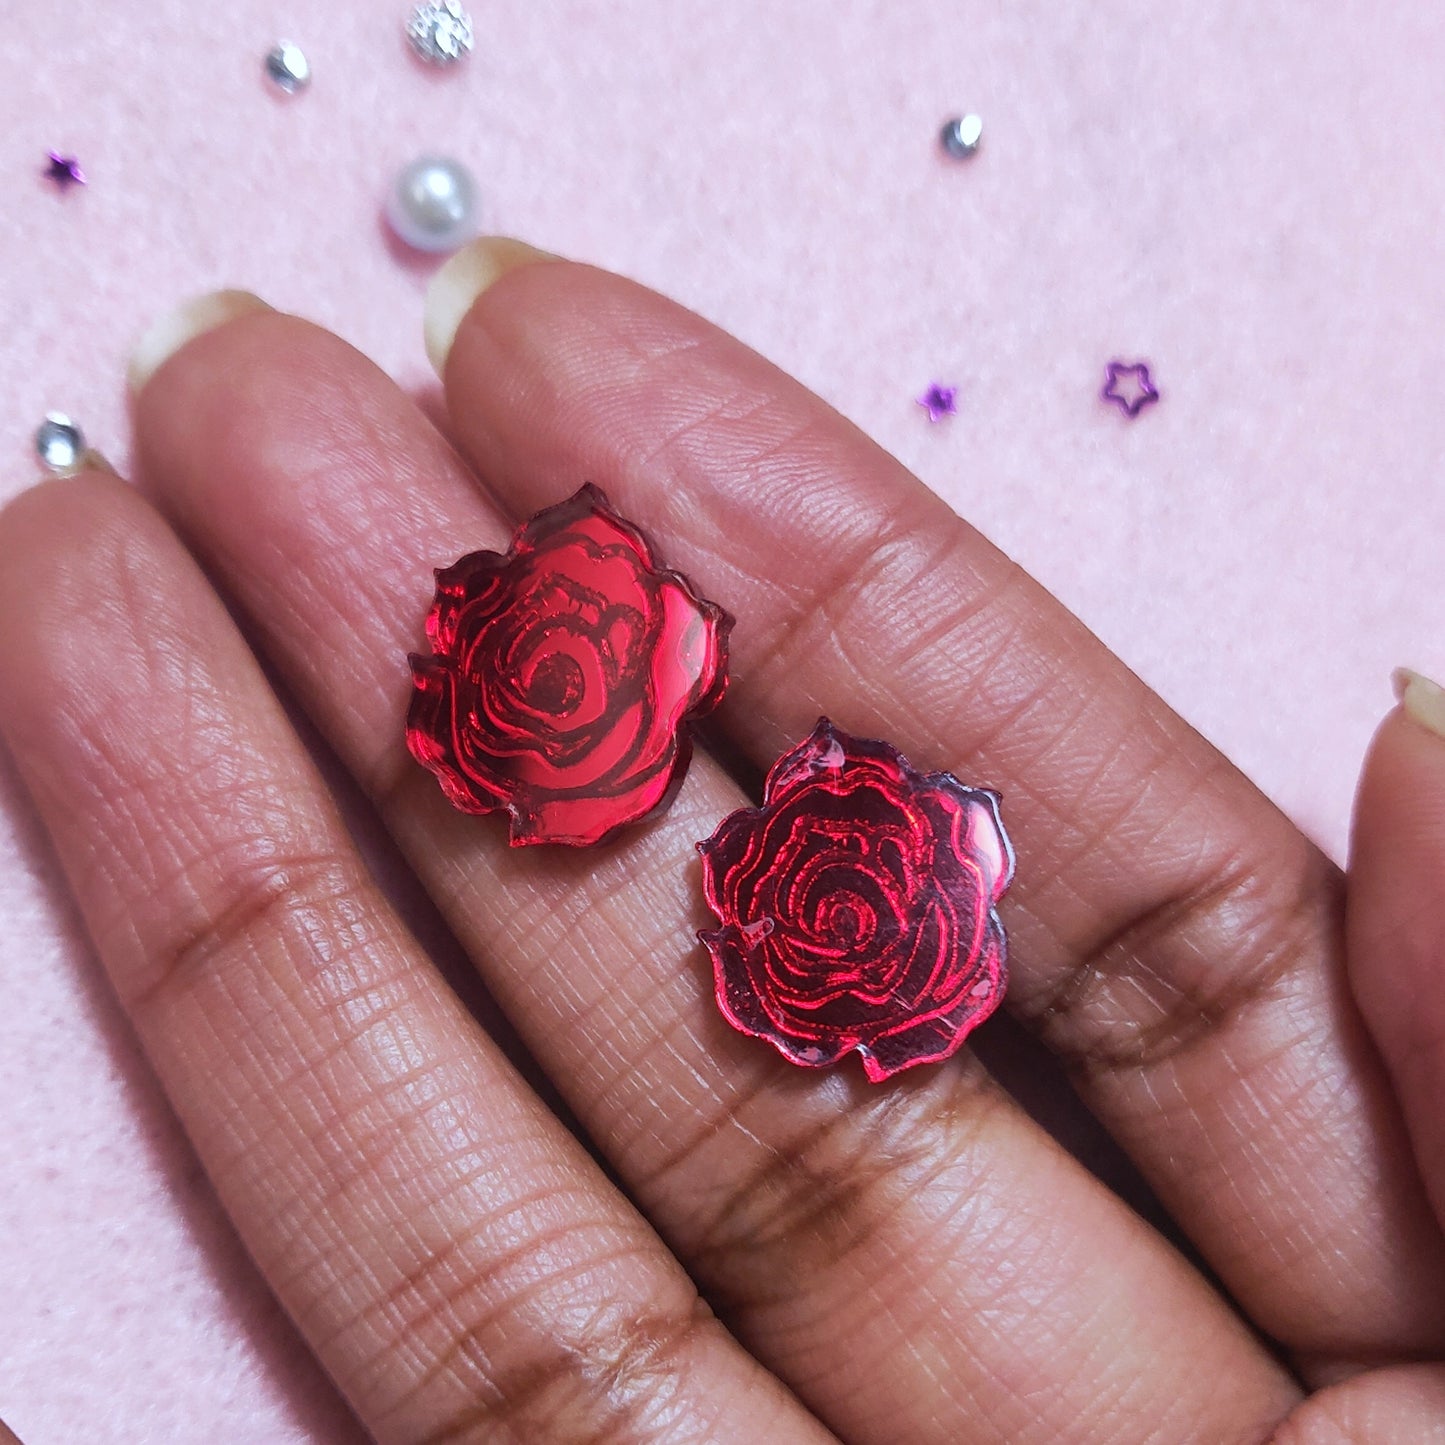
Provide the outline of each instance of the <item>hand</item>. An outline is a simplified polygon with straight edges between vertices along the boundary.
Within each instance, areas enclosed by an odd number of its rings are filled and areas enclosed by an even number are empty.
[[[1386,720],[1365,770],[1346,936],[1341,876],[1284,818],[1037,586],[819,400],[693,315],[621,279],[496,243],[463,254],[434,289],[428,323],[461,460],[402,392],[335,336],[233,294],[154,335],[134,378],[144,496],[98,469],[28,491],[0,517],[0,726],[55,843],[100,956],[208,1172],[259,1266],[365,1424],[381,1441],[859,1442],[864,1445],[1048,1442],[1425,1440],[1445,1433],[1445,1367],[1445,1307],[1445,993],[1435,979],[1445,940],[1445,739],[1429,730],[1429,689]],[[1001,793],[1021,864],[1003,910],[1012,941],[1012,1011],[1067,1063],[1078,1089],[1160,1198],[1189,1259],[1041,1129],[969,1052],[873,1087],[855,1065],[800,1071],[720,1020],[694,929],[704,923],[693,844],[747,798],[743,787],[821,714]],[[570,493],[595,480],[701,590],[735,613],[733,685],[717,731],[669,813],[598,851],[508,850],[502,825],[454,813],[402,745],[402,722],[434,566],[507,541],[515,520]],[[255,645],[361,785],[602,1161],[609,1177],[467,1013],[377,890],[309,756],[219,597],[234,599]]]

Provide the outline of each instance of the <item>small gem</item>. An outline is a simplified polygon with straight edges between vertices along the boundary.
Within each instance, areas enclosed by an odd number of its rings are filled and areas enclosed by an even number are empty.
[[[48,152],[48,164],[44,172],[45,177],[56,184],[62,191],[76,184],[82,185],[87,184],[87,178],[76,157],[63,155],[53,150]]]
[[[949,119],[940,130],[940,142],[946,153],[956,159],[966,159],[976,153],[981,143],[983,124],[981,117],[971,113],[966,115]]]
[[[1102,399],[1118,406],[1129,419],[1135,418],[1144,407],[1159,400],[1160,394],[1151,377],[1147,362],[1125,363],[1114,359],[1107,364],[1105,386],[1100,394]]]
[[[917,398],[917,404],[927,410],[930,423],[937,423],[944,415],[954,415],[957,411],[957,388],[935,382],[930,385],[923,395]]]
[[[269,51],[265,58],[264,67],[266,76],[278,89],[287,94],[293,94],[309,85],[311,78],[311,70],[305,55],[298,46],[289,41],[281,41]]]
[[[46,470],[58,473],[73,468],[86,451],[86,443],[82,431],[67,415],[57,412],[49,412],[35,434],[35,449]]]
[[[456,63],[473,48],[473,34],[471,18],[458,0],[423,0],[413,11],[407,26],[407,37],[415,53],[423,60],[433,65],[446,66]]]

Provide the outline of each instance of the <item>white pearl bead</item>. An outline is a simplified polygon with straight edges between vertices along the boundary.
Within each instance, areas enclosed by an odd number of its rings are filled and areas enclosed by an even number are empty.
[[[423,156],[406,165],[398,174],[386,200],[386,218],[397,236],[410,247],[427,252],[454,251],[480,232],[479,207],[475,183],[469,171],[456,160],[439,156]]]

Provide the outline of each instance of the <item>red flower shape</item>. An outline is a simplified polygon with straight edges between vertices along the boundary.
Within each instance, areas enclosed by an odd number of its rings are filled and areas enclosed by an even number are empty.
[[[890,744],[847,737],[824,717],[807,740],[778,759],[767,779],[763,807],[731,813],[700,848],[706,901],[724,926],[699,935],[713,958],[718,1006],[738,1030],[766,1039],[793,1063],[826,1067],[855,1049],[875,1083],[907,1067],[946,1059],[999,1004],[1006,985],[1005,938],[994,907],[1013,875],[1013,857],[994,792],[966,787],[949,773],[918,774]]]
[[[715,708],[726,688],[726,639],[733,621],[720,607],[699,599],[681,575],[657,569],[643,534],[612,511],[600,490],[587,484],[570,499],[533,517],[519,529],[507,554],[476,552],[437,572],[437,593],[425,625],[434,655],[410,657],[415,685],[405,733],[412,756],[435,773],[449,800],[464,812],[485,813],[504,808],[511,814],[511,843],[591,844],[662,806],[681,782],[692,751],[685,723]]]

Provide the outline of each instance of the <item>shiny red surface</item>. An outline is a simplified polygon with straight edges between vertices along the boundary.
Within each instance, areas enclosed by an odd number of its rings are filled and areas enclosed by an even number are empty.
[[[410,752],[436,775],[450,802],[467,813],[509,811],[512,843],[593,844],[666,804],[685,773],[691,750],[686,724],[717,706],[727,686],[726,643],[732,620],[720,607],[699,599],[682,576],[656,567],[649,544],[636,528],[612,511],[600,489],[587,485],[566,501],[537,514],[518,531],[508,553],[476,552],[437,572],[437,594],[425,625],[434,655],[410,657],[415,686],[405,732]]]
[[[875,1083],[909,1066],[945,1059],[998,1006],[1006,986],[1005,937],[994,907],[1013,875],[1013,857],[994,792],[966,787],[949,773],[919,774],[887,743],[852,738],[822,718],[809,738],[779,759],[768,776],[763,806],[729,814],[709,840],[699,844],[707,902],[723,926],[700,934],[713,959],[718,1002],[725,1016],[741,1031],[767,1040],[794,1064],[826,1067],[854,1050]]]

